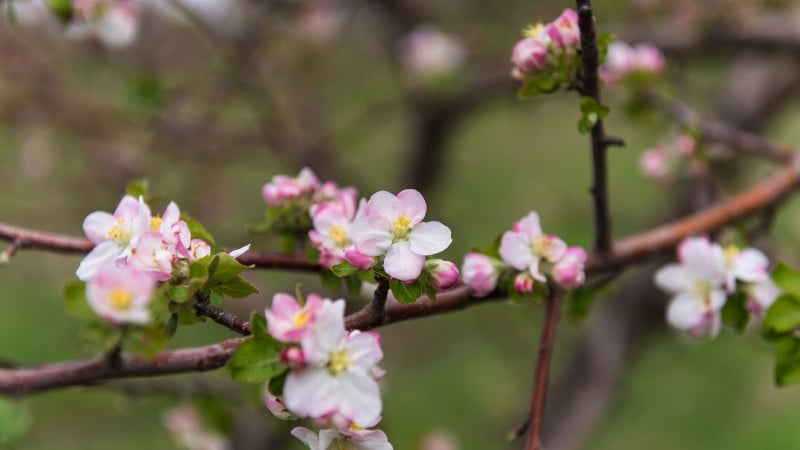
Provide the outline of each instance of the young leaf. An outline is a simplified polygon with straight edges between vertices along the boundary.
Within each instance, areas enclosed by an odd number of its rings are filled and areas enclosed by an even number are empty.
[[[721,314],[723,322],[731,326],[738,331],[743,332],[749,320],[749,312],[746,307],[746,298],[739,293],[730,296],[721,310]]]
[[[156,328],[150,327],[148,328],[141,328],[135,329],[125,336],[123,342],[123,349],[128,352],[131,352],[143,358],[152,358],[165,346],[168,340],[166,335],[163,330]]]
[[[763,328],[765,332],[771,331],[780,333],[793,331],[796,327],[800,326],[800,301],[789,295],[781,295],[768,310],[763,323]]]
[[[793,268],[782,262],[773,270],[772,277],[774,282],[785,292],[792,295],[794,297],[800,299],[800,273]]]
[[[227,367],[231,375],[234,380],[243,382],[260,383],[276,376],[283,372],[286,368],[280,362],[280,352],[282,345],[273,339],[257,338],[252,338],[241,344],[229,361]]]
[[[145,178],[135,180],[128,183],[126,187],[126,194],[138,199],[141,195],[145,201],[149,201],[149,181]]]
[[[248,268],[226,253],[220,253],[214,256],[217,260],[216,266],[213,261],[209,266],[209,283],[216,282],[224,283],[237,277],[242,272]]]
[[[390,281],[391,291],[397,300],[402,303],[414,303],[421,295],[421,288],[417,282],[407,284],[394,279]]]
[[[357,275],[352,275],[344,278],[344,279],[348,294],[354,297],[358,296],[361,291],[362,283],[361,278]]]
[[[585,286],[567,292],[564,305],[565,309],[565,315],[572,321],[576,322],[586,318],[591,311],[594,301],[595,294]]]
[[[250,319],[252,333],[255,338],[263,338],[270,339],[271,337],[268,331],[268,328],[265,316],[259,313],[253,312]]]
[[[326,290],[333,291],[337,291],[341,288],[342,279],[329,270],[320,270],[320,278],[323,286]]]
[[[288,369],[280,374],[270,379],[267,386],[268,391],[273,395],[277,396],[281,396],[283,392],[283,388],[288,374]]]
[[[81,281],[73,281],[65,284],[63,290],[64,305],[68,313],[77,318],[84,319],[97,319],[97,316],[91,308],[88,303],[86,295],[86,284]]]
[[[234,278],[221,283],[219,285],[212,287],[212,289],[233,298],[239,299],[248,297],[248,296],[259,292],[257,288],[240,276]]]
[[[774,371],[775,383],[779,386],[783,387],[800,381],[800,342],[797,337],[789,336],[778,342],[776,349],[776,358]]]
[[[350,275],[358,271],[359,269],[351,263],[346,261],[332,267],[332,270],[335,275],[339,277],[345,277]]]

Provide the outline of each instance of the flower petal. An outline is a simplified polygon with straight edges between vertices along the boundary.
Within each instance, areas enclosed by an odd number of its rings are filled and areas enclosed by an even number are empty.
[[[406,189],[397,194],[397,198],[399,199],[401,204],[399,212],[412,219],[412,226],[418,224],[425,216],[427,207],[423,196],[416,189]]]
[[[353,223],[350,233],[350,237],[353,244],[358,252],[368,256],[379,256],[384,254],[391,245],[392,241],[392,237],[388,229],[377,227],[372,225],[367,217],[362,217]]]
[[[394,195],[386,191],[379,191],[371,196],[367,204],[365,211],[365,215],[369,218],[371,223],[378,224],[390,224],[399,215],[401,208],[401,201]]]
[[[669,264],[658,271],[655,276],[655,281],[658,286],[663,289],[673,293],[680,293],[690,289],[691,281],[683,266],[676,264]]]
[[[106,241],[95,246],[93,250],[83,258],[76,272],[77,277],[82,281],[86,281],[93,277],[100,268],[112,265],[120,254],[120,248],[112,241]]]
[[[401,281],[413,281],[418,278],[423,268],[425,261],[425,257],[416,253],[411,250],[411,244],[407,241],[402,241],[392,244],[384,260],[384,269],[388,275]]]
[[[543,234],[540,223],[539,215],[532,210],[530,213],[514,225],[514,231],[526,235],[532,241]]]
[[[110,228],[116,224],[116,218],[107,212],[97,211],[88,215],[84,220],[83,225],[83,229],[88,239],[96,244],[98,244],[108,239],[108,232]]]
[[[679,329],[688,330],[696,326],[701,322],[708,311],[707,310],[702,300],[689,294],[682,294],[675,297],[669,305],[667,311],[667,321],[673,326]]]
[[[410,247],[413,252],[423,256],[432,255],[444,251],[452,242],[451,231],[447,226],[435,221],[420,223],[414,227],[409,235]]]
[[[533,260],[536,259],[531,252],[530,243],[530,239],[525,235],[521,233],[508,231],[503,234],[499,251],[500,255],[506,263],[519,270],[526,270]]]

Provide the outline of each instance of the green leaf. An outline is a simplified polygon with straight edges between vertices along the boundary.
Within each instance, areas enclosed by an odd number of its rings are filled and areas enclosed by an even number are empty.
[[[240,276],[226,281],[212,287],[212,291],[217,291],[230,297],[239,299],[248,297],[259,292],[257,288]]]
[[[126,194],[138,199],[141,195],[145,201],[149,201],[149,181],[145,178],[135,180],[128,183],[126,187]]]
[[[578,124],[578,128],[580,133],[582,134],[586,134],[590,132],[596,121],[592,122],[587,116],[582,116]]]
[[[264,315],[254,312],[252,312],[250,320],[252,333],[254,337],[259,338],[264,338],[269,339],[271,337],[268,331],[268,327],[266,319]]]
[[[171,339],[175,334],[177,330],[179,319],[178,314],[174,313],[170,315],[170,318],[165,328],[164,333],[167,339]]]
[[[517,98],[521,100],[532,99],[539,96],[541,93],[536,83],[531,80],[527,82],[521,86],[517,93]]]
[[[601,32],[597,34],[597,42],[599,57],[599,64],[602,65],[605,61],[607,56],[609,44],[614,41],[616,37],[611,33],[605,32]]]
[[[223,294],[220,292],[216,290],[212,290],[209,295],[209,299],[211,304],[215,306],[219,306],[223,303],[224,299]]]
[[[763,322],[763,327],[764,331],[783,332],[788,332],[793,331],[796,327],[800,326],[800,301],[789,295],[781,295],[768,310]]]
[[[69,21],[71,19],[73,11],[72,6],[72,0],[46,0],[46,4],[55,15],[60,19],[65,22]]]
[[[320,270],[320,278],[323,286],[326,290],[331,291],[337,291],[341,288],[342,279],[331,271],[329,270]]]
[[[358,296],[361,292],[362,282],[358,275],[353,275],[344,278],[348,294],[354,297]]]
[[[82,319],[97,319],[98,317],[88,304],[86,293],[86,284],[82,281],[72,281],[64,284],[63,292],[64,306],[68,313],[77,318]]]
[[[775,382],[778,386],[786,386],[800,381],[800,343],[796,337],[790,336],[779,341],[776,347],[776,356],[774,372]]]
[[[432,300],[436,300],[436,290],[433,284],[433,281],[430,274],[424,271],[423,271],[417,281],[419,285],[421,290],[428,298]]]
[[[749,320],[749,312],[746,306],[746,298],[747,297],[737,292],[736,294],[729,296],[721,311],[722,321],[738,331],[742,332],[746,327]]]
[[[568,292],[565,299],[565,314],[571,321],[576,322],[580,321],[586,318],[591,311],[595,297],[594,293],[584,285],[581,287]]]
[[[193,293],[188,286],[180,285],[169,285],[168,292],[169,298],[173,301],[177,303],[184,303],[190,299]]]
[[[158,352],[164,348],[168,341],[166,333],[162,330],[157,328],[150,327],[148,328],[139,328],[133,329],[124,337],[123,348],[126,352],[131,352],[143,358],[148,359],[154,357]]]
[[[20,402],[9,399],[0,398],[0,447],[7,448],[13,448],[13,444],[29,430],[31,422],[29,411]]]
[[[283,390],[288,373],[288,368],[284,372],[270,379],[267,386],[268,391],[273,395],[277,396],[281,396],[283,394]]]
[[[350,275],[358,271],[359,269],[351,263],[346,261],[332,267],[332,270],[335,275],[339,277],[345,277]]]
[[[209,276],[209,282],[213,281],[222,282],[234,279],[242,272],[248,268],[226,253],[220,253],[214,256],[217,260],[216,264],[212,261],[208,268]]]
[[[773,281],[785,292],[792,295],[796,298],[800,298],[800,273],[793,268],[782,262],[773,270],[772,277]]]
[[[394,279],[390,281],[391,291],[397,300],[402,303],[414,303],[421,295],[421,288],[417,282],[407,284]]]
[[[198,222],[183,212],[180,217],[186,222],[192,237],[193,238],[201,239],[210,245],[215,245],[215,240],[211,234]]]
[[[277,341],[273,339],[255,338],[251,338],[240,345],[231,358],[227,365],[229,372],[234,380],[244,382],[261,383],[280,374],[287,369],[280,362],[280,352],[282,345]]]
[[[107,351],[119,343],[121,332],[119,328],[111,325],[103,321],[96,321],[88,324],[81,330],[80,334],[82,338],[94,344],[102,351]]]

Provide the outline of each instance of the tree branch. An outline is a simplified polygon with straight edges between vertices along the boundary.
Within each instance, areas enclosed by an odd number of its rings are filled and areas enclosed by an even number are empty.
[[[534,390],[531,404],[528,429],[531,429],[525,450],[540,450],[544,449],[541,439],[549,372],[556,332],[562,304],[561,293],[551,285],[551,291],[546,300],[546,317],[541,336],[537,362],[534,379]]]
[[[207,317],[219,324],[224,326],[229,329],[244,336],[249,336],[252,332],[250,323],[242,319],[231,313],[210,304],[209,298],[197,293],[195,304],[195,310],[197,315]]]
[[[606,136],[603,121],[599,117],[591,130],[591,146],[593,166],[593,182],[591,190],[594,200],[595,226],[595,239],[594,250],[601,255],[607,255],[612,251],[611,228],[611,221],[609,209],[608,184],[607,147],[617,140],[611,140]],[[582,90],[581,95],[593,98],[599,106],[601,102],[598,71],[599,63],[599,54],[591,2],[590,0],[576,0],[579,19],[582,64],[581,81]]]

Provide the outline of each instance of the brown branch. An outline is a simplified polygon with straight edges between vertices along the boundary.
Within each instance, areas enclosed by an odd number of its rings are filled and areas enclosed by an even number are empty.
[[[609,209],[607,151],[608,146],[617,140],[611,140],[606,136],[603,121],[599,117],[591,130],[591,146],[593,166],[593,182],[591,190],[594,200],[595,228],[595,239],[594,250],[599,254],[605,256],[611,251],[612,244],[611,231],[611,221]],[[576,0],[579,19],[582,67],[581,95],[593,98],[597,104],[601,105],[598,70],[599,64],[599,54],[591,0]]]
[[[209,298],[198,294],[194,305],[197,315],[207,317],[219,324],[224,326],[229,329],[244,336],[249,336],[252,332],[250,323],[242,319],[231,313],[210,304]]]
[[[546,316],[544,325],[542,330],[534,379],[534,390],[530,408],[529,425],[530,432],[525,450],[540,450],[544,448],[541,440],[549,372],[556,332],[562,304],[561,293],[551,287],[551,291],[546,300]]]

